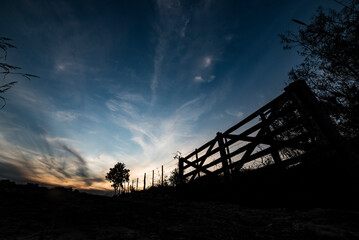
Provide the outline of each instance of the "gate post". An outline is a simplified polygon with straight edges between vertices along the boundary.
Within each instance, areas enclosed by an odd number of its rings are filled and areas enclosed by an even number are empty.
[[[221,132],[217,132],[217,137],[218,145],[220,149],[220,154],[222,162],[222,166],[226,182],[227,181],[229,180],[229,174],[228,161],[228,157],[226,153],[226,151],[224,145],[223,136]]]
[[[270,142],[270,147],[272,148],[271,153],[271,155],[276,165],[280,166],[282,162],[282,160],[280,156],[278,148],[277,149],[275,142],[274,144],[274,140],[271,144]],[[267,123],[264,127],[267,135],[271,133],[271,131],[269,127]],[[263,123],[264,122],[266,121],[266,117],[265,117],[264,113],[260,113],[260,117]],[[275,138],[273,135],[273,139]]]
[[[339,133],[336,129],[331,120],[328,113],[322,106],[308,86],[305,81],[295,81],[285,88],[285,91],[291,95],[296,105],[302,110],[306,117],[314,128],[313,130],[316,131],[316,135],[320,137],[320,142],[326,144],[332,144],[333,146],[337,145],[340,141],[341,137]]]
[[[179,160],[178,165],[179,181],[180,184],[184,183],[184,162],[182,157],[179,157],[178,160]]]
[[[146,173],[144,173],[144,185],[143,190],[146,190]]]

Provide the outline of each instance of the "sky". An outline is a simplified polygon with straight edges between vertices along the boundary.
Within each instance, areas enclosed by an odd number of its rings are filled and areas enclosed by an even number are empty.
[[[145,172],[149,175],[153,169],[157,170],[164,164],[167,172],[175,167],[174,153],[178,151],[184,156],[213,138],[218,131],[223,132],[280,94],[288,81],[288,71],[302,60],[295,50],[285,51],[278,35],[291,31],[297,31],[301,26],[292,22],[293,17],[307,23],[320,5],[326,8],[339,8],[338,4],[329,0],[291,0],[215,1],[209,0],[177,1],[173,0],[149,1],[80,1],[2,0],[0,12],[0,36],[11,38],[17,49],[9,49],[6,63],[22,67],[21,72],[30,73],[41,77],[28,80],[17,75],[7,76],[6,80],[18,80],[17,84],[6,93],[7,104],[0,112],[0,178],[10,179],[19,183],[32,182],[43,184],[69,186],[80,189],[110,189],[110,184],[105,181],[105,174],[117,162],[123,162],[130,171],[130,179],[142,178]]]

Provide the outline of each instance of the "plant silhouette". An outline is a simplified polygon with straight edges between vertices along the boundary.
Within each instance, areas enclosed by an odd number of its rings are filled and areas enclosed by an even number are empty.
[[[32,77],[38,78],[38,76],[26,73],[16,72],[16,71],[21,69],[20,67],[8,64],[6,61],[8,50],[12,48],[16,48],[17,47],[10,43],[12,39],[4,37],[0,37],[0,48],[2,52],[0,54],[0,73],[2,77],[0,85],[0,99],[1,99],[3,103],[0,107],[1,110],[6,104],[6,99],[4,95],[5,91],[6,92],[14,86],[17,82],[18,81],[13,81],[11,80],[7,81],[6,78],[9,74],[12,75],[19,75],[26,78],[27,79],[34,78]]]
[[[343,6],[340,11],[332,10],[326,12],[321,8],[318,9],[311,22],[307,24],[299,20],[293,19],[292,21],[300,25],[301,29],[296,33],[290,32],[280,35],[281,41],[284,45],[284,49],[297,49],[298,54],[304,57],[303,62],[292,69],[289,73],[290,81],[305,80],[329,111],[337,126],[342,135],[349,138],[359,136],[359,71],[358,67],[359,63],[359,37],[358,33],[359,23],[359,0],[351,0],[348,6],[342,2],[336,1]]]
[[[117,162],[119,163],[115,164],[114,168],[110,168],[110,170],[107,174],[105,178],[110,182],[112,182],[112,185],[110,185],[114,188],[115,194],[116,195],[119,188],[123,189],[124,188],[123,185],[124,182],[128,182],[130,174],[129,175],[130,170],[125,168],[125,164],[123,163]]]

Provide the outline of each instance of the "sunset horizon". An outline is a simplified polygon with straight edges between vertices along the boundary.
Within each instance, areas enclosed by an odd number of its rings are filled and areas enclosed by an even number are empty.
[[[113,188],[105,179],[106,172],[118,162],[123,162],[130,171],[130,184],[138,179],[142,188],[145,172],[148,179],[147,186],[152,185],[152,173],[159,182],[162,165],[167,179],[178,163],[174,156],[178,151],[184,156],[242,120],[247,116],[282,93],[288,81],[288,72],[303,59],[293,51],[284,51],[278,35],[290,31],[297,31],[302,26],[292,22],[293,17],[307,23],[320,5],[326,8],[339,8],[335,1],[300,1],[250,1],[138,1],[128,2],[108,1],[104,3],[97,1],[3,1],[0,13],[1,37],[8,37],[16,48],[7,50],[6,63],[22,68],[18,71],[40,76],[29,80],[18,75],[7,75],[6,79],[18,81],[6,94],[6,105],[0,112],[0,179],[9,179],[18,183],[32,182],[50,186],[62,186],[76,189],[109,191]]]

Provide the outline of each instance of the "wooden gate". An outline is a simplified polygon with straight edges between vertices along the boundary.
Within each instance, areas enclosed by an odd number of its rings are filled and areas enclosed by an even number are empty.
[[[205,175],[223,175],[227,180],[232,171],[237,171],[249,168],[257,168],[263,166],[272,165],[286,168],[299,163],[307,156],[325,147],[332,146],[341,138],[332,123],[328,115],[304,81],[297,81],[285,88],[285,92],[246,118],[223,133],[218,132],[215,138],[205,144],[186,156],[179,159],[179,175],[182,182],[190,182]]]

